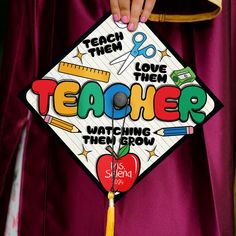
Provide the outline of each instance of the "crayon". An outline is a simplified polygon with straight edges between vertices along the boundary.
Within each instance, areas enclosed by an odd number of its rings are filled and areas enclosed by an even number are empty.
[[[154,134],[156,134],[162,136],[176,136],[189,134],[193,134],[194,132],[194,128],[191,126],[183,126],[181,127],[168,127],[160,129],[154,132]]]
[[[46,115],[44,119],[45,122],[59,128],[72,133],[79,133],[81,132],[76,126],[72,124],[57,118],[49,115]]]

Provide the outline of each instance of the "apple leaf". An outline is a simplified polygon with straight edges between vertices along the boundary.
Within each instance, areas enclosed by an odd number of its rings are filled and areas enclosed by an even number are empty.
[[[126,145],[121,148],[120,149],[118,152],[118,156],[117,154],[118,158],[120,158],[124,156],[128,153],[129,153],[130,149],[130,146],[128,145]]]

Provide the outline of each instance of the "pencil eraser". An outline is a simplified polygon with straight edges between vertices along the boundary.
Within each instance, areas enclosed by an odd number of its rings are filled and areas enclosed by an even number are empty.
[[[191,126],[188,127],[188,132],[189,134],[193,134],[194,132],[194,128]]]
[[[45,122],[48,123],[50,119],[50,116],[48,115],[46,115],[44,119]]]

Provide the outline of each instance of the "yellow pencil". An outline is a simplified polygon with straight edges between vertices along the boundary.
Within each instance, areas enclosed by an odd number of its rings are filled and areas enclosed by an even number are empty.
[[[45,115],[44,121],[47,123],[64,130],[72,133],[79,133],[81,132],[76,126],[72,124],[57,118],[49,115],[47,115],[46,117]]]

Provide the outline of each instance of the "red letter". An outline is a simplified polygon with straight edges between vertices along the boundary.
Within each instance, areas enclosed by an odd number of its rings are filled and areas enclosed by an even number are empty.
[[[52,96],[57,85],[57,82],[53,80],[47,79],[40,79],[42,80],[37,80],[33,82],[32,86],[32,90],[34,93],[39,95],[38,103],[39,111],[41,115],[45,115],[48,113],[49,105],[49,96]]]
[[[155,114],[157,118],[158,119],[164,121],[175,121],[179,119],[180,115],[178,111],[174,110],[173,112],[173,109],[175,109],[178,107],[178,103],[176,101],[172,101],[178,99],[180,95],[180,89],[177,87],[170,86],[166,86],[159,89],[158,89],[155,95],[154,102]]]

